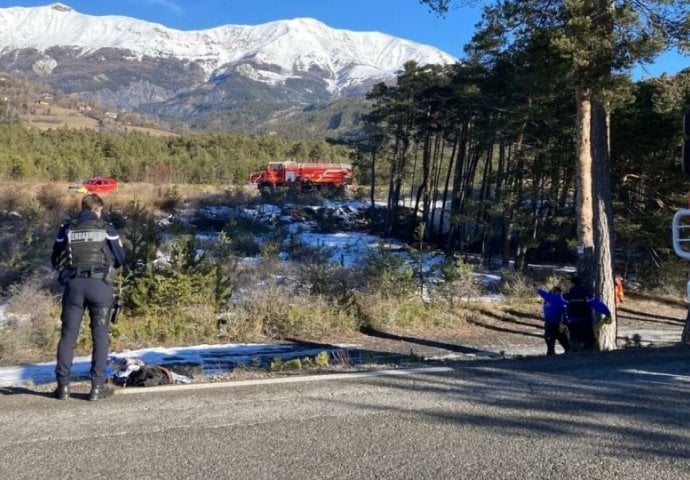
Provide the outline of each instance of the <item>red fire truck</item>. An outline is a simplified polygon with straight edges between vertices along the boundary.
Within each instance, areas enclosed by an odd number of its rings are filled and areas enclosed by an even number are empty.
[[[300,163],[287,161],[285,162],[270,162],[265,170],[250,174],[250,182],[258,187],[262,193],[271,193],[280,187],[292,187],[302,191],[308,191],[315,188],[324,191],[337,191],[353,184],[352,166],[348,164]]]

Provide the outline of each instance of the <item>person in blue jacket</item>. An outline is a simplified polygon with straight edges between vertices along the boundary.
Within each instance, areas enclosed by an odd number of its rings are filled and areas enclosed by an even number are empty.
[[[566,328],[564,324],[566,308],[562,298],[562,291],[560,287],[555,287],[548,291],[540,289],[536,291],[544,300],[543,308],[544,320],[544,337],[547,348],[547,355],[554,355],[556,340],[561,345],[566,353],[570,350],[570,344]]]
[[[574,276],[571,280],[572,286],[568,292],[564,294],[547,292],[543,290],[538,290],[539,295],[548,303],[558,306],[563,309],[565,314],[564,323],[567,327],[570,345],[569,350],[584,350],[593,349],[596,344],[595,328],[596,324],[595,314],[603,316],[610,320],[611,313],[608,307],[602,302],[591,294],[583,285],[580,277]]]

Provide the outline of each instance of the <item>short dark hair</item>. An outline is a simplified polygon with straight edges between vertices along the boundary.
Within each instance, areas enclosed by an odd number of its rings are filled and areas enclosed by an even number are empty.
[[[94,211],[99,208],[104,208],[104,203],[101,197],[96,194],[87,194],[82,198],[81,204],[82,210]]]
[[[582,278],[576,275],[572,277],[571,276],[570,280],[573,285],[578,287],[582,285]]]

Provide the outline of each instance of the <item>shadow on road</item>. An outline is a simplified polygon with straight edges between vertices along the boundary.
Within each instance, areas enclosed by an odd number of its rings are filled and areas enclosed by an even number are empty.
[[[287,338],[286,340],[300,346],[307,348],[314,348],[329,352],[332,363],[337,364],[348,364],[352,365],[363,364],[403,364],[413,362],[419,362],[420,358],[415,355],[358,348],[359,347],[347,347],[292,338]]]
[[[24,387],[11,387],[0,387],[0,395],[5,396],[26,395],[54,399],[54,395],[52,391],[37,391]],[[71,392],[70,396],[70,400],[78,400],[89,401],[89,394],[82,392]]]
[[[24,387],[0,387],[0,395],[6,396],[15,395],[29,395],[42,397],[47,398],[54,398],[53,392],[44,392],[34,391]]]
[[[442,363],[455,369],[456,375],[420,374],[411,377],[389,377],[365,380],[369,384],[431,396],[430,406],[422,411],[407,409],[403,403],[395,405],[370,404],[365,401],[326,399],[360,409],[383,413],[390,411],[425,417],[429,422],[456,423],[497,430],[502,434],[528,439],[537,436],[563,437],[573,442],[583,442],[597,449],[601,455],[620,458],[639,458],[646,455],[663,458],[690,459],[690,348],[668,348],[573,354],[548,358],[538,357],[510,360],[447,361]]]

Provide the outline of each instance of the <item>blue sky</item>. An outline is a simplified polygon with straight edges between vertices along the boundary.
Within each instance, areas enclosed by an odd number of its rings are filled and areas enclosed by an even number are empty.
[[[160,23],[169,27],[184,30],[193,30],[209,28],[225,24],[242,24],[253,25],[275,20],[300,17],[316,18],[332,27],[360,31],[378,31],[435,46],[457,57],[463,56],[463,47],[471,38],[475,24],[479,21],[481,10],[480,6],[455,8],[443,19],[432,13],[417,0],[61,0],[67,5],[82,13],[94,15],[123,15]],[[671,53],[659,57],[654,65],[646,66],[645,70],[638,68],[634,73],[635,79],[659,75],[664,72],[674,73],[690,65],[690,57]],[[20,0],[12,1],[0,0],[0,7],[48,5],[55,2],[48,0]],[[475,1],[479,5],[485,2]]]

